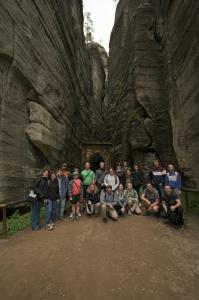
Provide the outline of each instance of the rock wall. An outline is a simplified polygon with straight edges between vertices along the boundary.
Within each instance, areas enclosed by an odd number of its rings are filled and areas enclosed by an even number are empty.
[[[88,51],[86,47],[83,32],[83,9],[81,0],[52,0],[44,1],[36,0],[8,1],[0,0],[0,101],[1,105],[0,118],[0,202],[22,199],[24,192],[31,183],[33,178],[37,172],[47,165],[54,167],[65,161],[69,164],[81,164],[81,158],[82,144],[89,135],[90,131],[90,105],[92,101],[92,73]]]
[[[106,84],[108,73],[108,56],[105,50],[102,46],[97,43],[90,43],[86,46],[88,47],[89,54],[92,73],[92,98],[90,108],[91,122],[92,134],[90,134],[90,139],[93,141],[104,141],[104,114],[105,104],[104,102],[106,94]]]
[[[108,108],[109,127],[112,128],[111,135],[114,146],[114,152],[115,160],[128,159],[139,163],[148,161],[158,156],[165,165],[171,162],[177,164],[185,176],[187,184],[199,186],[199,158],[197,154],[199,146],[199,121],[198,114],[199,110],[198,97],[199,91],[198,84],[199,70],[198,66],[199,56],[197,49],[199,40],[197,15],[199,11],[199,3],[193,0],[183,2],[179,0],[174,1],[146,0],[120,0],[117,8],[115,22],[110,41]]]

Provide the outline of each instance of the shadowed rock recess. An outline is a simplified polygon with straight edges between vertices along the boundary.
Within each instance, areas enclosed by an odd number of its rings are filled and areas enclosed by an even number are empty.
[[[75,164],[81,165],[82,144],[93,142],[113,142],[113,161],[126,159],[137,162],[147,162],[157,156],[166,164],[170,161],[176,163],[185,176],[187,185],[199,186],[199,101],[199,51],[198,17],[199,3],[194,0],[187,1],[133,0],[120,0],[117,8],[115,24],[111,35],[109,64],[106,52],[99,44],[93,43],[86,45],[83,33],[83,5],[81,0],[52,0],[44,1],[36,0],[8,1],[0,0],[0,141],[0,202],[22,199],[26,190],[39,170],[48,165],[53,168],[65,160],[71,166]]]
[[[109,77],[108,102],[109,123],[112,128],[111,136],[114,147],[113,151],[115,160],[128,158],[137,162],[146,162],[157,155],[162,160],[163,165],[173,161],[185,175],[186,184],[199,187],[199,85],[199,54],[198,50],[199,42],[198,30],[199,26],[199,2],[194,0],[186,1],[177,0],[173,1],[149,0],[120,0],[117,9],[115,23],[112,33],[110,43]]]
[[[42,1],[38,0],[15,1],[8,1],[0,0],[0,101],[1,105],[0,116],[1,125],[0,148],[0,202],[23,199],[24,192],[30,185],[37,172],[47,165],[54,167],[65,161],[69,164],[81,164],[82,143],[94,137],[99,139],[98,134],[97,121],[101,122],[101,109],[103,105],[105,82],[105,74],[103,58],[98,59],[104,50],[96,44],[90,47],[90,55],[85,43],[83,32],[83,10],[82,1],[78,0],[69,1],[55,0]],[[94,85],[91,83],[94,76]],[[92,109],[96,104],[96,110]]]

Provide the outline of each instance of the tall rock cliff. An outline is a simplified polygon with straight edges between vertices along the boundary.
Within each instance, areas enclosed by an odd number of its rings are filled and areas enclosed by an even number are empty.
[[[109,77],[108,104],[108,119],[111,120],[108,127],[112,128],[111,134],[114,148],[115,160],[121,159],[129,159],[138,162],[146,162],[158,155],[164,164],[171,162],[177,164],[185,176],[187,183],[199,186],[199,157],[197,153],[199,149],[199,120],[198,116],[199,110],[198,98],[199,90],[198,84],[199,72],[198,64],[199,58],[198,46],[199,42],[198,23],[199,3],[193,0],[183,2],[179,0],[173,1],[147,0],[120,0],[117,8],[115,22],[110,42]]]
[[[80,164],[82,144],[90,133],[90,105],[92,101],[93,90],[92,83],[92,67],[89,60],[89,53],[86,46],[83,31],[83,9],[81,0],[54,0],[44,1],[36,0],[8,1],[0,0],[0,101],[1,105],[0,116],[0,133],[0,202],[19,199],[23,198],[24,191],[30,184],[36,173],[47,164],[53,167],[58,166],[61,162],[66,161],[70,164]]]

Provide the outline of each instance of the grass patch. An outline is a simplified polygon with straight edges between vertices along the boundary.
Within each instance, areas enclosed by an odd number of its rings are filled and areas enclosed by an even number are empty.
[[[7,219],[7,225],[8,237],[10,237],[17,232],[23,230],[29,226],[30,226],[31,222],[31,211],[21,215],[19,212],[19,209],[18,209],[8,218]],[[41,219],[43,219],[45,215],[45,209],[46,208],[42,207],[41,212]],[[3,232],[3,222],[0,222],[0,236],[2,236]]]

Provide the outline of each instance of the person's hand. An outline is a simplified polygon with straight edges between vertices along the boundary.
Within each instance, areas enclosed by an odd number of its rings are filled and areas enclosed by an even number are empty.
[[[175,207],[173,206],[171,206],[170,209],[173,213],[175,211]]]

